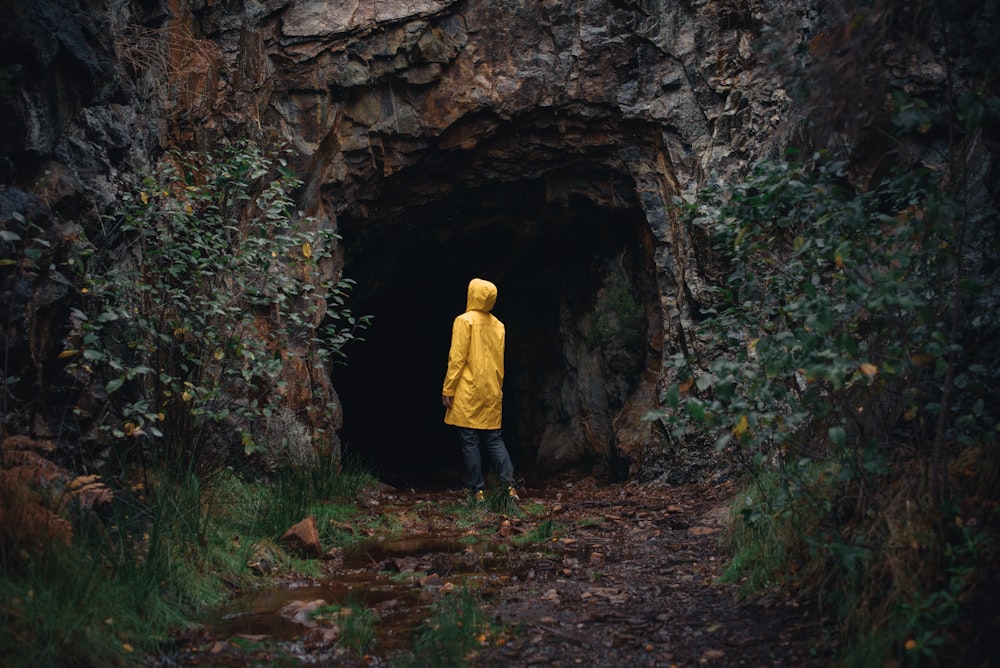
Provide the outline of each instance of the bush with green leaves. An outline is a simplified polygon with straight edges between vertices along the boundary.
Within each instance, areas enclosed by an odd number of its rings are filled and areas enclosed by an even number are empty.
[[[693,335],[700,341],[698,357],[678,353],[669,359],[675,381],[663,394],[664,409],[650,416],[664,421],[673,439],[709,438],[741,464],[752,480],[741,504],[734,548],[758,550],[756,556],[737,557],[735,564],[755,581],[822,588],[828,601],[838,604],[849,632],[882,636],[901,648],[913,634],[901,621],[905,606],[926,607],[926,601],[960,600],[954,581],[941,581],[924,567],[930,555],[958,554],[956,544],[977,546],[961,553],[961,568],[974,564],[985,542],[954,531],[973,487],[956,475],[955,461],[975,459],[976,475],[995,479],[1000,370],[995,342],[1000,331],[995,264],[1000,254],[991,209],[972,210],[937,187],[932,174],[918,171],[894,175],[867,189],[852,183],[845,164],[817,154],[807,161],[760,162],[741,183],[706,187],[697,202],[687,208],[687,225],[710,235],[713,254],[704,269],[715,281]],[[916,618],[943,622],[957,616],[922,612]],[[941,639],[947,630],[939,626],[921,632]],[[977,580],[972,574],[961,583],[967,591]]]
[[[672,360],[681,381],[665,395],[668,405],[688,418],[676,421],[677,430],[710,428],[717,435],[719,448],[733,442],[759,462],[791,447],[798,455],[809,456],[818,443],[819,451],[886,438],[904,419],[933,441],[942,411],[943,382],[950,364],[959,362],[964,349],[951,333],[951,309],[956,299],[993,301],[992,287],[967,276],[956,286],[951,219],[959,213],[956,203],[911,175],[898,176],[865,193],[848,182],[844,163],[820,161],[814,165],[789,162],[759,165],[746,180],[730,188],[708,187],[690,222],[711,232],[718,261],[731,270],[714,290],[714,302],[704,308],[700,336],[721,353],[705,366],[678,353]],[[949,407],[973,418],[954,421],[970,432],[960,439],[969,444],[995,424],[986,407],[986,382],[992,370],[967,355],[958,383],[973,390],[972,404]],[[984,336],[998,327],[995,316],[969,321],[970,335]],[[803,440],[802,425],[827,427]]]
[[[344,347],[368,321],[354,317],[344,304],[352,282],[334,275],[335,234],[296,211],[292,193],[301,185],[279,152],[266,152],[250,142],[239,142],[213,152],[169,152],[133,192],[124,194],[103,248],[88,261],[85,301],[75,312],[79,344],[63,354],[78,357],[73,370],[82,381],[103,388],[107,407],[99,426],[116,440],[141,444],[157,462],[189,470],[197,469],[207,442],[213,438],[255,454],[269,446],[254,435],[267,432],[267,421],[278,418],[286,388],[283,370],[291,364],[322,369],[342,356]],[[333,410],[328,397],[316,395],[311,410]]]
[[[601,289],[597,293],[589,327],[586,333],[588,348],[593,349],[602,349],[614,343],[625,349],[642,349],[645,324],[645,315],[641,306],[631,292],[627,277],[621,272],[613,270],[605,276]]]

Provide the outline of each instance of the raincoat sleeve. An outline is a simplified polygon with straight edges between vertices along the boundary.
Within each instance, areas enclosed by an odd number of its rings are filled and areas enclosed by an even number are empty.
[[[442,391],[442,396],[454,396],[459,379],[467,361],[471,337],[471,326],[460,317],[454,320],[452,331],[451,343],[448,358],[448,365]]]

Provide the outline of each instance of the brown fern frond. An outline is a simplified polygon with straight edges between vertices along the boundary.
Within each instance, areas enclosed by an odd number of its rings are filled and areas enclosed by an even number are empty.
[[[0,471],[0,484],[13,484],[36,485],[40,483],[49,483],[67,479],[67,473],[59,467],[50,467],[40,466],[33,464],[14,466]]]
[[[55,445],[49,441],[41,441],[25,435],[12,435],[0,441],[0,451],[19,450],[29,450],[43,452],[55,452]]]
[[[30,450],[0,450],[0,467],[7,469],[11,469],[17,467],[32,467],[54,471],[62,471],[61,467],[50,460]]]
[[[42,551],[51,546],[68,544],[72,538],[72,525],[46,506],[46,498],[34,488],[40,474],[53,474],[42,467],[22,466],[7,470],[0,470],[0,549],[9,554],[19,550]]]
[[[75,502],[80,509],[90,510],[110,504],[114,497],[112,490],[105,485],[97,475],[89,475],[85,476],[78,476],[69,483],[64,504]]]
[[[4,548],[25,549],[35,552],[42,552],[54,546],[68,545],[72,541],[73,532],[71,523],[40,504],[29,504],[10,507],[0,506],[0,524],[3,528],[0,538]]]

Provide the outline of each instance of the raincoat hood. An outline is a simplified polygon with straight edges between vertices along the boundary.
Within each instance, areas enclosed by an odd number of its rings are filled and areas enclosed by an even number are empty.
[[[489,281],[478,278],[473,278],[470,282],[468,288],[467,311],[476,310],[486,312],[490,312],[495,304],[497,297],[497,289],[496,285]]]

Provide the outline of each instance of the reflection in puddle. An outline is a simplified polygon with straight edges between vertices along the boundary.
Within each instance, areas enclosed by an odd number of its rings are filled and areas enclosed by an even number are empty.
[[[424,555],[432,553],[458,553],[472,548],[458,539],[422,534],[417,535],[401,536],[365,542],[344,551],[344,568],[351,569],[368,567],[388,559]]]

